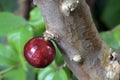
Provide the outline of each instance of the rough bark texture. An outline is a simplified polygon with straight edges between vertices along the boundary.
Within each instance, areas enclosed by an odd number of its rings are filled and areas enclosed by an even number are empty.
[[[119,79],[119,69],[120,67],[117,60],[112,58],[115,56],[111,50],[101,39],[96,28],[92,19],[90,11],[88,6],[85,1],[86,0],[80,0],[78,5],[76,9],[72,12],[71,12],[69,16],[65,16],[62,12],[60,8],[63,0],[34,0],[34,2],[40,9],[42,13],[46,23],[46,28],[47,32],[52,33],[54,36],[55,40],[58,45],[67,64],[67,65],[78,79],[79,80],[114,80]],[[72,60],[75,55],[80,55],[82,59],[82,62],[76,62]],[[45,35],[51,36],[51,34],[45,33]],[[117,54],[115,54],[116,57]]]

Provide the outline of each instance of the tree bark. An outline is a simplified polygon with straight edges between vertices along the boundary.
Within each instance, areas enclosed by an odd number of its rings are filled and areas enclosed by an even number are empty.
[[[86,0],[79,0],[79,2],[75,10],[74,11],[70,11],[70,13],[69,15],[65,15],[64,12],[63,13],[61,9],[62,3],[66,0],[34,0],[34,4],[36,4],[40,9],[42,13],[46,23],[46,31],[44,35],[50,37],[55,40],[59,47],[61,51],[67,65],[78,79],[79,80],[114,80],[119,79],[119,77],[120,67],[117,58],[116,60],[116,56],[119,56],[114,52],[112,52],[111,48],[102,41],[96,28],[92,18],[91,15],[90,9],[89,8],[85,1]],[[80,58],[79,61],[75,61],[74,59],[77,54]],[[71,0],[67,0],[69,1]]]
[[[31,5],[32,1],[30,0],[17,0],[19,5],[19,7],[17,11],[15,11],[15,15],[16,14],[20,15],[26,18],[27,19],[29,19],[29,13],[32,7]]]

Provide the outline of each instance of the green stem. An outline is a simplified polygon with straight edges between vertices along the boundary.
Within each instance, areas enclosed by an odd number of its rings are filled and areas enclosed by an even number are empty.
[[[13,67],[10,67],[4,70],[0,71],[0,75],[10,71],[15,68],[15,66],[11,66]]]
[[[12,70],[18,66],[18,64],[13,66],[12,66],[4,70],[0,71],[0,75],[1,75],[8,72]]]

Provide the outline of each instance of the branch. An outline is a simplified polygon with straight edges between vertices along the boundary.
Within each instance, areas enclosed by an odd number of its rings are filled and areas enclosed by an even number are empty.
[[[120,77],[117,76],[116,78],[116,74],[119,74],[119,66],[120,68],[118,61],[116,60],[111,59],[110,55],[111,56],[115,58],[116,56],[113,55],[113,52],[111,52],[111,48],[110,48],[102,41],[100,37],[93,21],[91,15],[89,8],[85,1],[86,0],[34,0],[34,2],[40,9],[42,13],[46,23],[46,31],[44,34],[45,37],[51,38],[55,40],[58,45],[67,64],[67,65],[79,80],[114,80]],[[111,72],[113,69],[112,65],[116,66],[114,68],[118,67],[117,70],[117,71]],[[112,72],[112,76],[111,74]]]

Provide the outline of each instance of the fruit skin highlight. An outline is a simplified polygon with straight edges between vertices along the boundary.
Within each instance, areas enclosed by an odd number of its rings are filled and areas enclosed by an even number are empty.
[[[28,63],[34,67],[39,68],[43,68],[49,65],[50,64],[51,64],[55,57],[56,53],[55,48],[52,43],[48,40],[45,40],[44,37],[36,37],[34,38],[33,38],[26,43],[24,47],[24,56]]]

